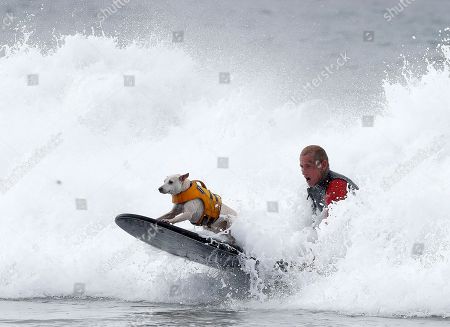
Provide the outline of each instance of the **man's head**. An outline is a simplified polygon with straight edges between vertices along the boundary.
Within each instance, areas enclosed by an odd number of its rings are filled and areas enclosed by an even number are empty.
[[[305,178],[307,183],[310,187],[315,185],[328,173],[329,169],[328,157],[324,149],[317,145],[309,145],[302,150],[300,154],[300,166],[302,173]]]

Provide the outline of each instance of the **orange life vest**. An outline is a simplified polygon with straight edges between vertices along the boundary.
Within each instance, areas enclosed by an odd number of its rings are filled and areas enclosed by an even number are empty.
[[[175,195],[172,195],[172,203],[176,204],[180,204],[194,199],[198,199],[202,200],[204,206],[204,210],[198,221],[192,224],[200,226],[205,225],[209,226],[218,219],[220,214],[222,202],[220,195],[215,194],[208,190],[203,182],[198,180],[192,180],[190,186],[187,190]]]

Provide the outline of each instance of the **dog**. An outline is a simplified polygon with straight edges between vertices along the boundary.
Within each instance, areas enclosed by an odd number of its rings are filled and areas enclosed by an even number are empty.
[[[216,233],[222,232],[229,229],[233,221],[237,216],[236,211],[221,202],[221,198],[207,189],[203,182],[199,181],[189,181],[189,173],[183,175],[177,174],[169,176],[164,180],[164,184],[158,188],[159,192],[165,194],[171,194],[174,205],[171,211],[160,217],[156,220],[173,224],[188,220],[195,225],[200,225]]]

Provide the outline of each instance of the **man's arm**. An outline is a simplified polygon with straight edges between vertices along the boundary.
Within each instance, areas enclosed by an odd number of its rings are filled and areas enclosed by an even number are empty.
[[[325,197],[325,201],[326,205],[323,212],[324,217],[323,222],[328,225],[328,208],[329,204],[345,199],[347,195],[347,183],[345,180],[339,179],[333,179],[329,184],[326,191]]]
[[[327,206],[333,202],[336,202],[345,199],[347,195],[347,183],[345,180],[339,179],[333,179],[329,184],[327,188],[325,196],[325,200],[326,206]]]

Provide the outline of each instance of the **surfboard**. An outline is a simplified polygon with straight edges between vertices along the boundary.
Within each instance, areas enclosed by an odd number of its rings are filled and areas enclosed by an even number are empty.
[[[140,240],[154,247],[174,255],[211,267],[219,269],[229,269],[240,268],[244,253],[242,249],[237,246],[228,244],[209,237],[205,237],[188,230],[144,216],[133,214],[121,214],[115,218],[116,224],[126,232]]]

